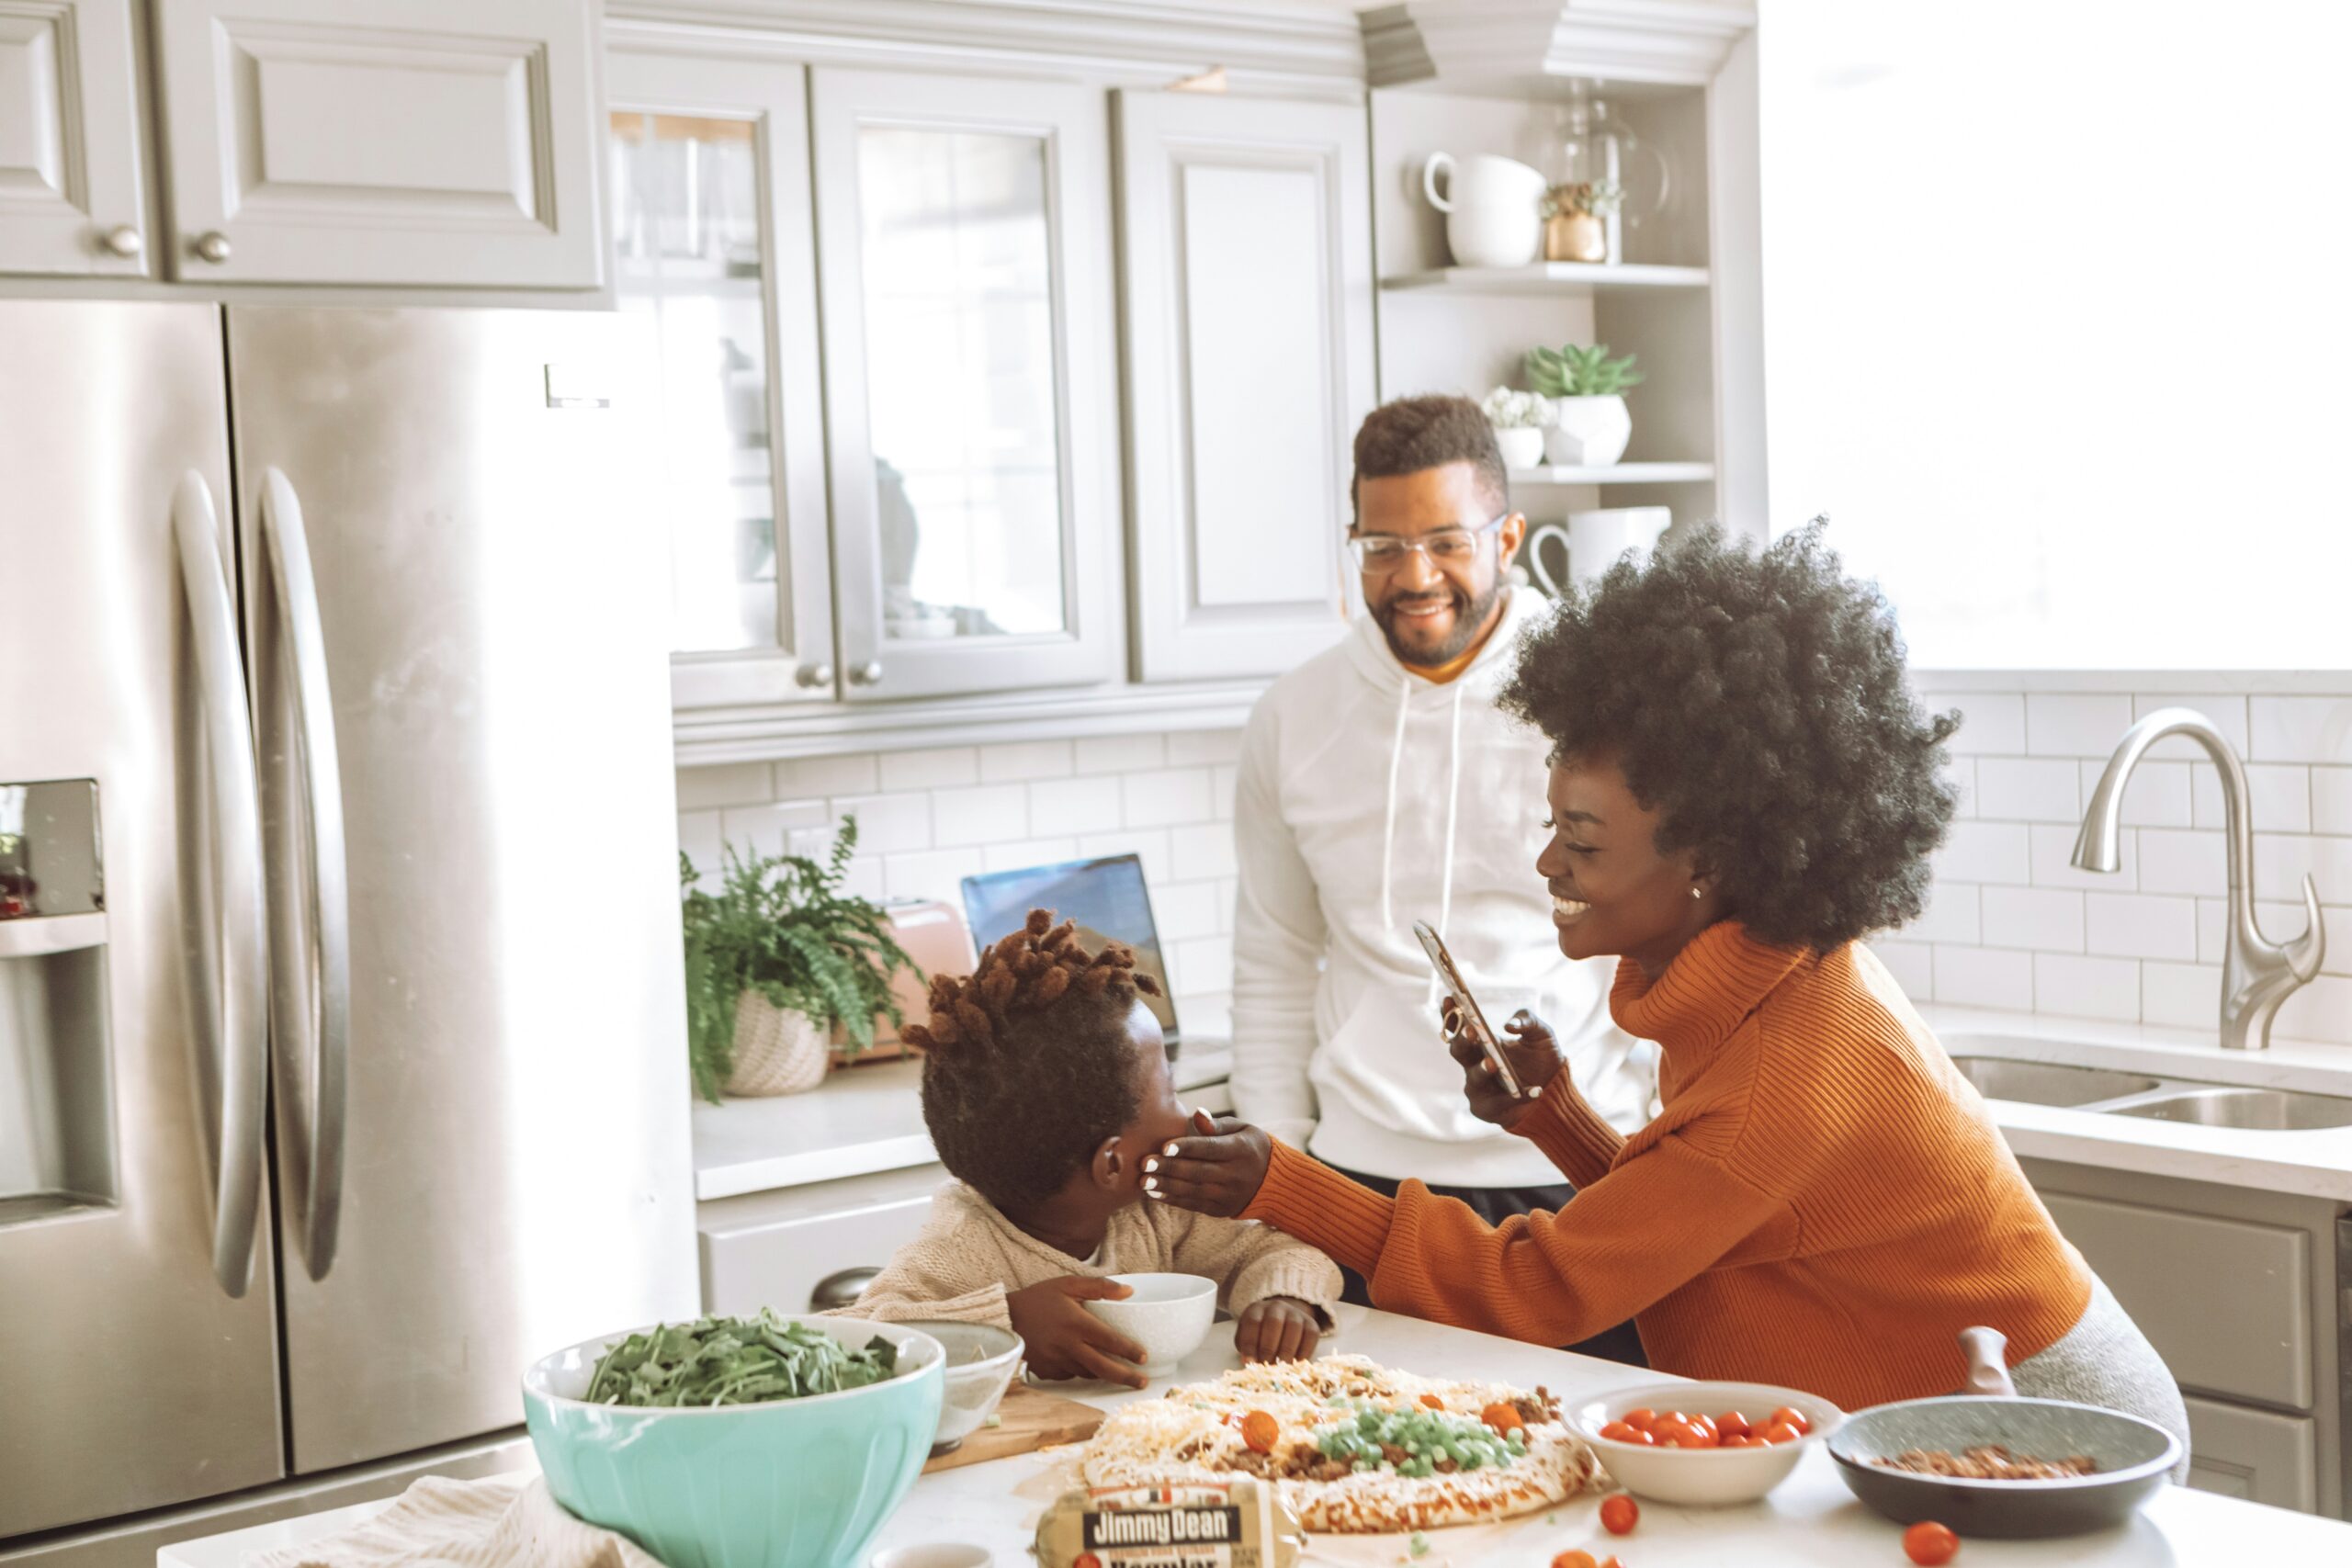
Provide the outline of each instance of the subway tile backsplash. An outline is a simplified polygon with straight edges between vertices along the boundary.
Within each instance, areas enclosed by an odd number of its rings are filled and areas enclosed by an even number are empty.
[[[866,897],[937,897],[959,905],[963,875],[1107,853],[1136,852],[1142,859],[1182,1018],[1189,1033],[1222,1034],[1229,1010],[1235,867],[1231,818],[1239,730],[1231,729],[840,755],[679,770],[680,846],[705,873],[718,863],[721,843],[822,856],[841,817],[854,813],[861,833],[850,886]]]
[[[1917,920],[1871,944],[1916,999],[2203,1029],[2215,1027],[2225,925],[2228,851],[2217,771],[2185,739],[2165,741],[2137,768],[2123,802],[2120,872],[2084,873],[2069,864],[2081,810],[2127,725],[2163,706],[2188,706],[2207,715],[2248,761],[2255,841],[2251,875],[2264,934],[2283,942],[2302,931],[2301,877],[2315,878],[2330,942],[2322,976],[2280,1010],[2278,1035],[2352,1044],[2352,697],[2244,693],[2175,694],[2000,690],[1991,677],[1984,692],[1928,692],[1930,709],[1961,708],[1965,720],[1952,745],[1962,812],[1937,859],[1929,907]]]
[[[2302,930],[2301,876],[2315,877],[2330,941],[2323,976],[2281,1009],[2278,1035],[2352,1044],[2352,696],[1985,690],[1927,694],[1930,707],[1962,709],[1952,769],[1963,797],[1924,915],[1872,944],[1915,999],[2210,1030],[2216,1017],[2226,912],[2226,849],[2217,773],[2177,740],[2159,746],[2136,772],[2124,803],[2120,873],[2079,872],[2069,863],[2080,812],[2124,728],[2161,706],[2203,711],[2249,757],[2256,832],[2252,874],[2264,933],[2283,942]],[[1132,850],[1142,857],[1187,1026],[1210,1033],[1224,1029],[1230,988],[1235,863],[1231,827],[1238,729],[830,756],[679,771],[680,843],[699,867],[716,864],[720,841],[820,853],[838,818],[855,810],[862,832],[852,884],[868,897],[958,897],[963,874]]]

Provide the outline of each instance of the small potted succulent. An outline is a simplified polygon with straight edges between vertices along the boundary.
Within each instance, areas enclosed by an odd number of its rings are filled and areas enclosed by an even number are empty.
[[[1498,386],[1488,392],[1479,404],[1494,431],[1506,468],[1523,469],[1537,468],[1544,462],[1545,444],[1544,427],[1552,418],[1551,407],[1544,396]]]
[[[1555,465],[1606,466],[1620,460],[1630,439],[1631,421],[1623,392],[1643,381],[1631,355],[1611,360],[1607,344],[1586,346],[1567,344],[1556,350],[1539,346],[1526,354],[1526,367],[1532,389],[1549,400],[1550,415],[1544,439],[1545,458]]]
[[[896,972],[922,973],[892,937],[888,916],[879,907],[842,888],[857,839],[854,818],[845,818],[824,863],[797,855],[743,855],[723,845],[724,871],[717,892],[702,891],[692,861],[680,855],[690,1063],[695,1092],[715,1104],[726,1095],[762,1096],[805,1091],[821,1083],[837,1052],[854,1056],[872,1046],[877,1013],[899,1024],[903,1015],[888,981]]]

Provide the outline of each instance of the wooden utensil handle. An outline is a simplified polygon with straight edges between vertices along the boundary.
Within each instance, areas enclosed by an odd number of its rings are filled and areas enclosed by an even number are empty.
[[[2017,1391],[2006,1365],[2006,1337],[1995,1328],[1979,1325],[1963,1329],[1958,1337],[1968,1363],[1962,1393],[1997,1397],[2016,1397]]]

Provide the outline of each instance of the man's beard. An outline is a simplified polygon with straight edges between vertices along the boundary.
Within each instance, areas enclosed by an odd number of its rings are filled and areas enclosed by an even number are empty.
[[[1426,649],[1409,649],[1399,638],[1396,615],[1400,605],[1431,603],[1437,595],[1420,594],[1408,599],[1393,598],[1371,613],[1400,662],[1418,668],[1439,668],[1459,658],[1475,644],[1506,587],[1500,576],[1485,592],[1475,599],[1449,582],[1446,592],[1455,611],[1453,628],[1442,643]]]

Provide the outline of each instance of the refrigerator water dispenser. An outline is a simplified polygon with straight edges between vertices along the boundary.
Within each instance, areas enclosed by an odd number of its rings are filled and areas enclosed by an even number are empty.
[[[106,998],[106,926],[96,784],[87,779],[0,784],[0,1225],[96,1205],[111,1205],[118,1201]]]

